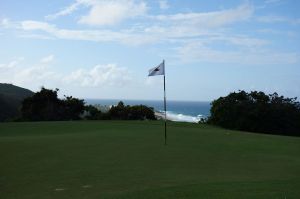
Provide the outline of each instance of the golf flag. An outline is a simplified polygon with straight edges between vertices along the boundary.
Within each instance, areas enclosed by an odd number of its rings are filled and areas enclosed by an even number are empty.
[[[149,70],[149,74],[148,76],[164,75],[165,75],[165,69],[164,60],[162,63],[155,67]]]
[[[163,86],[164,90],[164,126],[165,128],[164,127],[165,132],[164,130],[165,140],[165,145],[167,145],[167,116],[166,111],[167,113],[166,104],[166,88],[165,84],[166,86],[165,79],[165,62],[163,59],[163,62],[157,66],[149,70],[149,72],[148,76],[164,75],[164,88]]]

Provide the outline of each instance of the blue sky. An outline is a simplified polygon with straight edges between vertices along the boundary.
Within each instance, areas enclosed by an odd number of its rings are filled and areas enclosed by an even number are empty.
[[[11,0],[0,0],[0,82],[12,83],[36,91],[43,86],[47,88],[60,88],[60,93],[81,98],[132,99],[163,99],[163,80],[161,76],[147,77],[148,70],[157,65],[164,59],[166,63],[167,99],[178,100],[208,101],[226,95],[230,92],[240,90],[257,90],[269,93],[277,92],[288,97],[300,97],[300,1],[296,0],[241,0],[213,0],[209,1],[187,0],[80,0],[51,1],[31,0],[23,1]]]

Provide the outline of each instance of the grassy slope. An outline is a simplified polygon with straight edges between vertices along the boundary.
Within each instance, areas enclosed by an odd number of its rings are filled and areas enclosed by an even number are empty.
[[[159,122],[101,121],[103,122],[52,122],[30,123],[0,123],[0,199],[20,198],[24,199],[77,198],[209,198],[226,198],[230,199],[251,198],[300,198],[300,138],[241,133],[198,124],[170,123],[168,127],[169,137],[168,146],[163,146],[163,125]]]

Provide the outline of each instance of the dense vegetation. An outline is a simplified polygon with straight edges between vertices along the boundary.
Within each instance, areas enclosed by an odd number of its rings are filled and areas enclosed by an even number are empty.
[[[26,98],[33,95],[34,93],[30,90],[15,86],[11,84],[6,84],[0,83],[0,122],[2,121],[6,121],[14,119],[20,116],[21,102]]]
[[[143,105],[131,106],[125,106],[123,102],[119,102],[117,106],[112,106],[108,112],[102,112],[95,107],[90,105],[85,106],[84,100],[79,99],[65,96],[65,99],[59,99],[57,93],[59,89],[51,90],[43,88],[41,90],[23,101],[21,110],[22,114],[21,121],[49,121],[72,120],[86,119],[91,120],[143,120],[147,119],[151,120],[155,120],[155,117],[153,109]]]
[[[127,107],[121,100],[116,106],[112,106],[108,112],[102,112],[93,106],[90,105],[85,108],[88,112],[87,119],[97,120],[101,119],[108,120],[147,120],[156,120],[153,108],[148,107],[144,105],[137,105],[131,106],[127,105]]]
[[[99,120],[100,119],[122,120],[144,120],[146,119],[151,120],[155,120],[155,117],[153,108],[148,107],[144,105],[140,105],[130,106],[129,105],[125,106],[123,102],[121,100],[116,106],[112,106],[108,112],[106,113],[99,113],[99,110],[98,112],[96,115],[100,116]],[[96,118],[93,119],[97,119],[97,116]]]
[[[288,135],[300,136],[300,103],[294,98],[287,98],[280,96],[276,93],[267,95],[265,93],[256,91],[248,93],[244,91],[230,93],[227,97],[222,97],[212,102],[211,115],[208,120],[208,123],[231,129],[255,132],[260,132],[264,133]]]
[[[84,107],[84,101],[76,98],[71,97],[65,97],[65,99],[59,99],[57,93],[59,89],[51,90],[43,88],[32,96],[27,98],[22,102],[22,106],[21,110],[22,114],[22,120],[33,121],[45,121],[72,120],[76,120],[80,119],[79,114],[83,113]]]

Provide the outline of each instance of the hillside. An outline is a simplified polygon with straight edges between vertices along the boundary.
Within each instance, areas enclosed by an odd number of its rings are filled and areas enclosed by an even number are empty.
[[[32,95],[33,95],[33,92],[27,89],[16,86],[11,84],[1,83],[0,84],[0,122],[8,120],[14,118],[18,116],[20,112],[20,107],[23,99]]]

